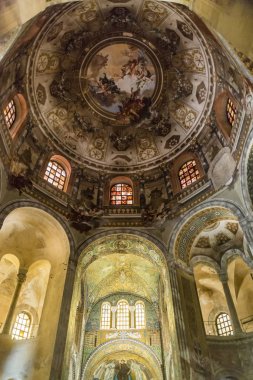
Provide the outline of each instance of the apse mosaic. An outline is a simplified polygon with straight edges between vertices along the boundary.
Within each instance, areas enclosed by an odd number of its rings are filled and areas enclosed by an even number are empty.
[[[93,380],[146,380],[150,379],[148,372],[144,365],[139,363],[134,360],[127,360],[121,359],[123,360],[117,360],[113,361],[103,362],[95,371],[93,375]]]
[[[87,93],[89,98],[100,108],[107,113],[112,114],[119,120],[127,124],[131,122],[139,121],[142,118],[148,116],[152,97],[157,83],[155,67],[146,51],[133,44],[127,43],[114,43],[99,50],[92,58],[84,75],[87,80]]]

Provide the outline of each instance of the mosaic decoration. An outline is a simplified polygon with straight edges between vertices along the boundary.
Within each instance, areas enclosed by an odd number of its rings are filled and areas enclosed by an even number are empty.
[[[122,380],[127,379],[129,380],[147,378],[149,373],[143,364],[138,363],[133,360],[127,360],[121,359],[123,360],[117,361],[117,360],[109,362],[105,362],[100,365],[95,371],[93,376],[93,380],[101,379],[102,380],[117,379]]]
[[[234,223],[230,222],[226,224],[226,228],[235,235],[236,235],[239,227],[238,223]]]
[[[230,237],[229,237],[223,233],[218,233],[216,236],[217,245],[219,246],[222,245],[231,240]]]
[[[180,232],[176,240],[175,247],[175,253],[178,258],[187,264],[189,260],[189,255],[194,241],[201,231],[210,225],[210,224],[220,220],[228,219],[232,220],[236,219],[230,212],[228,209],[222,208],[210,208],[198,213],[192,218],[182,227]]]
[[[200,248],[211,248],[209,237],[200,237],[197,242],[195,246],[195,247]]]

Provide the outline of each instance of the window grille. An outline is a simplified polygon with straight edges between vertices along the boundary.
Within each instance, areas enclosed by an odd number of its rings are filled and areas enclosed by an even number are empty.
[[[110,329],[111,325],[111,305],[108,303],[104,303],[102,304],[101,315],[101,329]]]
[[[216,324],[217,330],[218,335],[222,336],[226,336],[233,335],[233,329],[229,315],[225,313],[221,313],[217,316],[216,320]]]
[[[129,329],[129,306],[127,302],[127,301],[122,300],[124,301],[120,301],[117,306],[117,329],[123,330],[125,329]]]
[[[29,337],[30,328],[31,324],[31,320],[28,314],[24,312],[22,312],[17,315],[16,320],[14,326],[12,330],[12,338],[16,340],[28,339]]]
[[[64,186],[66,181],[66,172],[64,169],[58,162],[54,161],[49,161],[45,172],[44,179],[51,184],[61,190],[64,190]]]
[[[182,190],[196,181],[200,178],[200,174],[195,160],[190,160],[183,164],[178,173],[180,183]]]
[[[14,100],[10,100],[6,107],[4,109],[4,115],[5,121],[9,129],[11,128],[15,121],[16,117],[16,109],[15,105]]]
[[[228,121],[232,128],[234,126],[236,118],[237,112],[237,110],[231,99],[229,98],[227,102],[226,112]]]
[[[110,196],[110,204],[113,205],[132,205],[133,203],[133,190],[131,186],[127,184],[119,183],[121,184],[116,184],[111,187]]]
[[[144,304],[141,302],[137,302],[135,308],[135,319],[136,329],[141,329],[145,327],[145,313]]]

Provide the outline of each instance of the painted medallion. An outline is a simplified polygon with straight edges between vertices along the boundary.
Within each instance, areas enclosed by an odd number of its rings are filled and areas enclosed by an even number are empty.
[[[85,76],[86,82],[86,94],[91,102],[103,115],[116,120],[124,124],[128,124],[131,122],[137,122],[143,118],[149,116],[152,100],[156,87],[157,78],[154,65],[145,49],[130,43],[114,43],[99,50],[93,55],[87,67]]]

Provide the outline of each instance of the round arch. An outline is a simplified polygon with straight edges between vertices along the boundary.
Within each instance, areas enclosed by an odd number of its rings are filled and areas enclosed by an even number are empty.
[[[99,252],[92,253],[95,245],[102,244],[108,244],[106,243],[114,237],[115,243],[114,250],[127,253],[129,251],[130,247],[121,242],[117,245],[116,241],[120,242],[120,241],[128,239],[132,240],[136,243],[135,250],[136,254],[144,255],[145,258],[148,259],[148,255],[152,262],[159,266],[165,265],[167,268],[166,261],[166,257],[167,255],[166,248],[162,241],[151,235],[147,233],[143,232],[134,231],[131,229],[113,229],[115,230],[104,231],[96,234],[89,238],[84,242],[80,244],[77,250],[76,256],[80,259],[85,258],[85,265],[87,266],[93,259],[91,258],[95,255],[97,259],[99,254],[105,253],[100,247]],[[146,244],[146,249],[141,244],[142,250],[137,251],[139,250],[136,248],[140,248],[141,241]],[[112,251],[108,252],[111,253]]]
[[[74,237],[67,223],[55,212],[51,209],[47,207],[39,202],[32,200],[23,199],[18,201],[13,201],[5,204],[4,206],[0,208],[0,227],[1,229],[4,222],[4,221],[9,214],[16,209],[21,208],[29,207],[36,208],[43,211],[47,213],[57,221],[61,226],[65,232],[67,236],[69,242],[70,250],[70,257],[75,255],[75,246],[76,246]]]
[[[88,379],[92,378],[92,374],[96,367],[98,365],[104,360],[115,357],[116,354],[122,355],[122,357],[126,357],[128,353],[128,355],[134,355],[135,358],[140,358],[138,359],[144,363],[151,372],[155,379],[162,380],[163,378],[161,367],[161,361],[157,356],[148,346],[143,343],[130,339],[117,339],[110,342],[107,342],[98,347],[93,353],[88,360],[84,368],[82,375],[82,380]]]
[[[217,221],[229,219],[241,221],[245,221],[245,211],[239,205],[232,201],[228,201],[223,199],[214,199],[202,203],[187,213],[182,220],[177,223],[171,233],[171,237],[168,245],[169,247],[169,252],[173,252],[174,256],[182,266],[187,267],[189,264],[189,253],[192,245],[195,238],[202,229]]]

